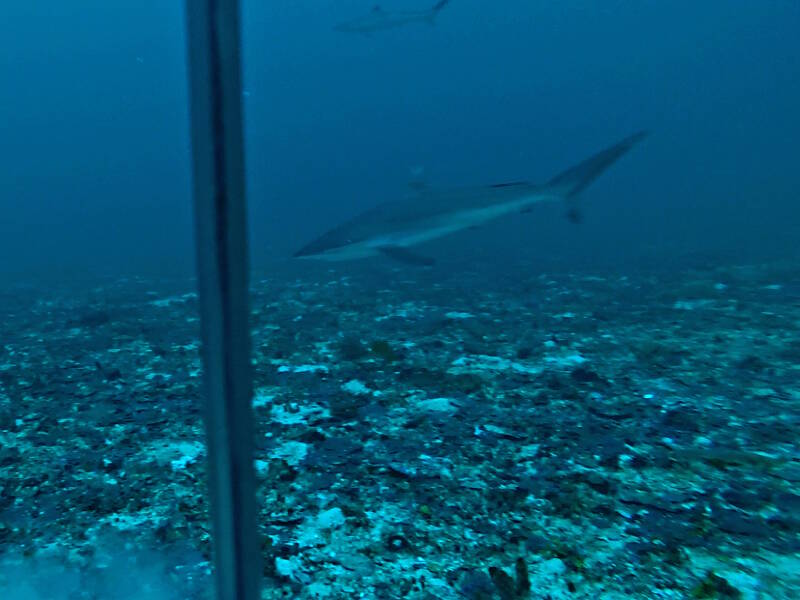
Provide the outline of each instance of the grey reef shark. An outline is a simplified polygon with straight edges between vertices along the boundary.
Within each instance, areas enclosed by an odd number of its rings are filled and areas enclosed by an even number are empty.
[[[384,9],[377,5],[366,15],[336,25],[334,29],[342,32],[368,34],[375,32],[401,27],[412,24],[423,23],[434,24],[437,15],[451,0],[440,0],[429,9],[412,11],[392,11]]]
[[[416,253],[412,247],[461,230],[472,229],[503,216],[529,212],[536,204],[547,202],[561,202],[567,205],[567,216],[573,221],[580,221],[580,216],[574,201],[576,197],[608,168],[647,136],[647,132],[640,131],[599,152],[542,184],[519,181],[492,184],[485,186],[436,191],[423,187],[413,196],[381,204],[328,231],[296,252],[293,257],[334,261],[349,260],[382,255],[409,264],[430,265],[436,262],[432,258]]]

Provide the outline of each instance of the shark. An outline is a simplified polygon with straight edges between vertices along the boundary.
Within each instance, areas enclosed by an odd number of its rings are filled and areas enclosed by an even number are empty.
[[[435,190],[423,187],[413,195],[377,205],[324,233],[304,246],[294,254],[294,258],[345,261],[383,255],[404,263],[425,266],[435,264],[433,258],[417,253],[414,247],[429,241],[463,230],[473,229],[502,217],[529,212],[538,204],[549,202],[561,202],[567,206],[567,216],[574,222],[581,221],[576,201],[577,196],[620,158],[647,137],[648,131],[639,131],[600,151],[542,184],[520,181],[504,182],[475,187]]]
[[[415,23],[426,23],[433,24],[440,11],[448,4],[451,0],[439,0],[430,9],[411,11],[388,11],[377,5],[366,15],[336,25],[334,29],[342,32],[368,34],[379,31],[396,28]]]

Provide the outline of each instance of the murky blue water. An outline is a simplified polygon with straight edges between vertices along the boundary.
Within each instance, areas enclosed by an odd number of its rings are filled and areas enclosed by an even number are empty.
[[[795,2],[561,2],[384,2],[244,2],[242,9],[245,135],[258,527],[264,598],[792,598],[797,596],[800,363],[796,140],[800,137],[799,8]],[[0,160],[0,589],[8,599],[210,598],[214,589],[202,401],[200,322],[194,263],[185,23],[183,4],[83,2],[79,7],[41,0],[7,8],[0,24]],[[601,154],[640,129],[650,134],[624,152]]]

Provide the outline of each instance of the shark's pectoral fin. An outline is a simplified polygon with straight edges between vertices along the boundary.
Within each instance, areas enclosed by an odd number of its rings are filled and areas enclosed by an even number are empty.
[[[397,261],[417,266],[430,266],[435,264],[435,259],[414,253],[403,247],[397,246],[380,246],[379,251],[386,256]]]

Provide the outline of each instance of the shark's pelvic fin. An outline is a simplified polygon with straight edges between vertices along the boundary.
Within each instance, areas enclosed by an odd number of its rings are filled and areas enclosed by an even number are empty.
[[[549,181],[547,185],[566,198],[570,198],[578,194],[595,180],[609,167],[638,143],[648,136],[648,132],[642,131],[632,135],[585,160],[577,165],[561,173]]]
[[[382,254],[397,261],[416,266],[430,266],[435,264],[435,259],[422,255],[410,251],[406,248],[398,246],[381,246],[379,249]]]
[[[566,216],[570,223],[574,224],[578,224],[582,223],[584,218],[583,213],[578,206],[572,206],[566,211]]]

